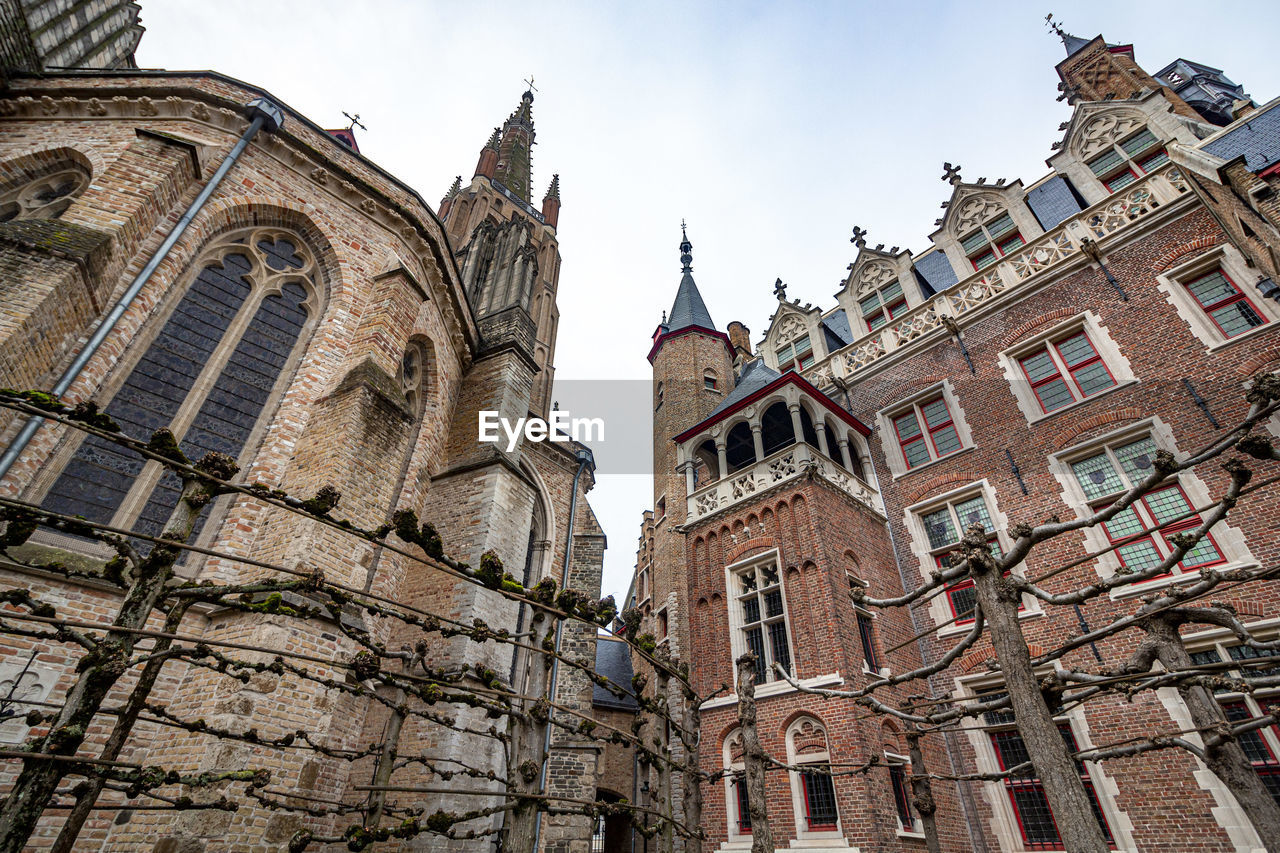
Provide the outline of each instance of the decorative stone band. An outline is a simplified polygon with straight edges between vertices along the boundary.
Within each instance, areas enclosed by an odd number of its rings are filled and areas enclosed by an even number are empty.
[[[875,489],[822,454],[818,449],[806,444],[797,444],[783,449],[743,470],[734,473],[694,492],[688,498],[688,523],[697,522],[748,499],[799,477],[810,470],[840,490],[874,511],[880,513],[878,494]]]
[[[1084,241],[1098,242],[1147,217],[1160,208],[1186,195],[1190,191],[1185,175],[1176,164],[1169,163],[1123,191],[1065,221],[1016,252],[963,280],[887,324],[844,347],[804,371],[804,375],[820,387],[830,386],[835,378],[847,378],[896,350],[915,341],[944,326],[943,318],[959,317],[1080,255]]]

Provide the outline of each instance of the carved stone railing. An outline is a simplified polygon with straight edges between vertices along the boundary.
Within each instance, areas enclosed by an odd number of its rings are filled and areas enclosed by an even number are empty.
[[[1081,254],[1083,241],[1101,241],[1150,215],[1162,206],[1180,198],[1190,191],[1185,175],[1176,164],[1168,163],[1153,173],[1070,218],[994,264],[957,283],[889,323],[834,352],[805,371],[805,376],[820,387],[830,386],[835,378],[845,378],[945,325],[942,318],[959,317]]]
[[[694,491],[687,499],[687,522],[693,522],[738,503],[775,486],[798,477],[812,467],[817,474],[871,509],[880,512],[879,496],[876,490],[823,454],[816,448],[806,444],[795,444],[781,450],[763,460]]]

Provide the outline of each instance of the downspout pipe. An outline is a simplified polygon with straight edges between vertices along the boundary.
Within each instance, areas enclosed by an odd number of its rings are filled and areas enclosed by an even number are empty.
[[[250,124],[201,191],[150,259],[98,326],[86,344],[49,392],[58,398],[66,393],[113,330],[120,319],[226,176],[261,129],[276,130],[283,125],[284,115],[281,107],[264,98],[256,98],[247,105],[251,116]],[[37,432],[44,419],[33,415],[0,458],[0,479],[6,476]]]
[[[570,568],[573,538],[580,477],[588,465],[594,465],[593,454],[589,448],[582,446],[575,451],[579,464],[573,480],[568,516],[560,586],[561,592],[566,588]],[[557,627],[554,646],[556,655],[553,659],[548,688],[548,697],[551,701],[555,700],[559,662],[558,655],[560,651],[565,620],[561,620]],[[552,732],[552,727],[548,724],[544,744],[544,759],[542,763],[539,790],[545,793],[547,785]],[[539,850],[543,812],[540,808],[536,817],[533,851]]]

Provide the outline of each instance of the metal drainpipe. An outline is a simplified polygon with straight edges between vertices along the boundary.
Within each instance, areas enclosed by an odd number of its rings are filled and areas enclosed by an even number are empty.
[[[588,464],[594,464],[593,455],[589,448],[581,447],[575,452],[579,465],[574,477],[571,495],[565,541],[565,548],[560,585],[561,592],[566,588],[569,571],[580,477]],[[545,795],[548,778],[549,758],[552,733],[552,726],[548,725],[544,745],[544,759],[542,766],[539,788]],[[556,688],[559,658],[553,657],[548,689],[548,699],[554,702]],[[543,812],[540,808],[536,815],[533,851],[537,852],[540,841]],[[557,627],[554,648],[557,656],[560,650],[564,624],[562,619]]]
[[[283,124],[283,109],[265,98],[256,98],[246,106],[251,110],[252,119],[249,125],[213,175],[148,262],[99,325],[84,347],[51,390],[52,395],[60,397],[68,390],[117,324],[119,320],[225,177],[238,160],[250,142],[264,126],[273,132]],[[33,415],[0,458],[0,478],[5,477],[38,430],[44,419]]]

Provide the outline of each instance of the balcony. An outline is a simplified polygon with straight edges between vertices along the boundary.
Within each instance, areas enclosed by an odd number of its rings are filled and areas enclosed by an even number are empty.
[[[809,444],[799,443],[784,448],[744,469],[736,471],[691,493],[688,498],[686,523],[696,522],[782,484],[799,478],[810,470],[878,514],[883,514],[879,494],[875,489]]]
[[[961,281],[875,331],[834,352],[804,372],[806,378],[820,388],[830,386],[835,378],[845,378],[947,325],[945,321],[965,316],[1044,272],[1058,268],[1084,253],[1085,242],[1098,243],[1152,215],[1157,210],[1191,192],[1184,174],[1176,164],[1170,163],[1098,204],[1070,218],[998,262]]]

